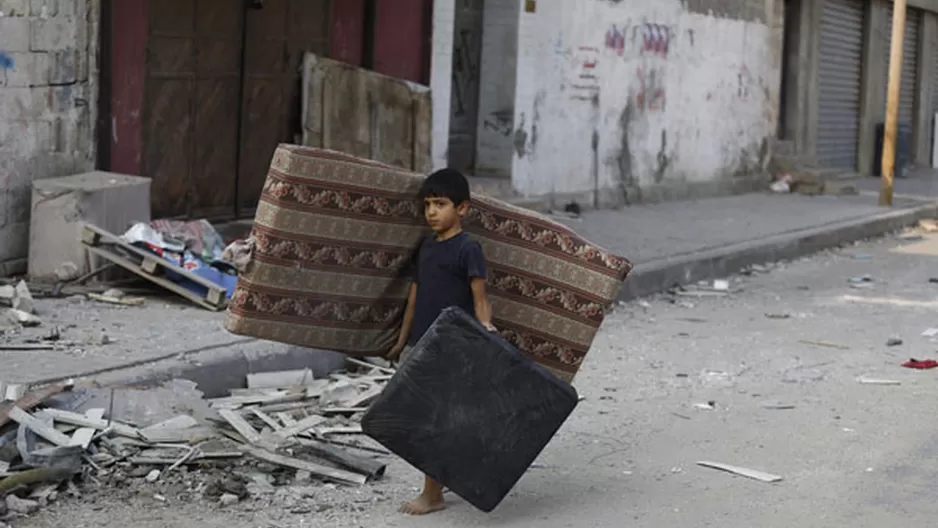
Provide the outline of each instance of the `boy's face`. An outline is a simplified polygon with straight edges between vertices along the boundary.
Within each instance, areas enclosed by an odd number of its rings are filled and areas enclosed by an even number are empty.
[[[427,223],[432,230],[437,233],[445,233],[460,224],[462,218],[466,215],[469,206],[468,202],[464,202],[458,205],[454,204],[452,200],[444,197],[429,196],[424,200],[425,212],[425,216]]]

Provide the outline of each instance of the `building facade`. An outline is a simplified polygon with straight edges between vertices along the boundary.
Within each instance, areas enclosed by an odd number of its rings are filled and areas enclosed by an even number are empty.
[[[639,2],[554,0],[436,0],[434,50],[435,140],[436,165],[453,164],[478,176],[506,179],[523,195],[560,203],[571,200],[600,206],[712,195],[764,187],[768,161],[776,151],[795,156],[808,165],[864,174],[876,173],[878,128],[883,122],[891,34],[892,0],[666,0]],[[900,118],[913,165],[932,166],[935,114],[938,110],[938,0],[909,0],[903,48]]]
[[[299,132],[299,64],[306,50],[429,86],[432,92],[432,155],[435,167],[454,166],[494,189],[558,204],[572,201],[598,207],[739,192],[763,187],[773,152],[789,152],[813,164],[862,173],[874,172],[878,127],[882,123],[891,32],[891,0],[586,0],[0,0],[0,276],[26,269],[31,181],[99,168],[153,178],[153,214],[160,217],[251,218],[273,149]],[[910,0],[905,30],[900,119],[914,164],[931,166],[938,97],[938,0]]]

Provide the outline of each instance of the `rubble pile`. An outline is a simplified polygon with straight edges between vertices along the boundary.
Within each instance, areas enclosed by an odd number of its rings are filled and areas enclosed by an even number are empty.
[[[231,389],[228,397],[201,399],[194,406],[179,406],[158,395],[151,399],[171,407],[154,414],[171,415],[147,424],[116,418],[115,401],[125,402],[126,393],[113,389],[75,387],[72,381],[26,391],[24,386],[0,385],[0,458],[0,524],[35,512],[64,493],[81,497],[77,482],[85,486],[151,487],[155,490],[168,481],[184,484],[187,492],[223,506],[234,505],[259,489],[269,491],[287,483],[315,481],[357,487],[383,477],[387,464],[379,458],[390,454],[362,434],[359,417],[381,392],[395,370],[350,358],[350,370],[315,380],[310,369],[250,374],[244,388]],[[88,402],[88,397],[63,397],[89,390],[97,391],[97,401]],[[201,408],[201,412],[176,413],[179,408]],[[152,498],[165,502],[167,496],[151,491]]]

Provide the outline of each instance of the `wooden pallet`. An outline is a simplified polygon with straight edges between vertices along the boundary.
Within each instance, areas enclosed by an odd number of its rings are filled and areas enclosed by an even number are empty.
[[[173,292],[209,310],[218,311],[225,309],[227,305],[226,291],[223,287],[170,262],[157,255],[145,251],[125,242],[117,236],[95,226],[86,224],[82,231],[82,242],[89,252],[117,265],[165,289]],[[175,273],[207,289],[204,296],[187,289],[166,277],[167,272]]]

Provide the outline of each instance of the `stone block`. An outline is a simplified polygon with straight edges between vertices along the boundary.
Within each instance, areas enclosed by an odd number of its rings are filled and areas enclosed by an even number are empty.
[[[0,17],[0,53],[4,53],[24,51],[29,51],[30,47],[30,28],[28,19],[7,17]]]
[[[62,114],[71,112],[77,109],[87,107],[88,103],[87,96],[87,88],[84,84],[72,83],[74,84],[58,85],[52,86],[50,100],[50,110],[56,114]]]
[[[50,66],[49,77],[49,83],[54,84],[62,84],[73,83],[78,80],[79,50],[71,48],[69,49],[50,52],[48,62]]]
[[[23,87],[21,88],[5,88],[0,99],[0,116],[8,116],[12,118],[25,120],[41,118],[49,113],[51,95],[49,87]]]
[[[0,58],[0,86],[11,87],[21,87],[40,86],[49,84],[49,58],[46,53],[22,52],[5,53],[6,59]]]
[[[51,150],[54,145],[53,127],[51,121],[23,120],[0,121],[0,144],[3,148],[0,152],[0,156],[7,156],[21,158],[30,158],[46,151]],[[0,163],[0,168],[5,170],[3,176],[7,178],[7,182],[11,181],[14,175],[8,172],[11,168],[12,162],[10,158]]]
[[[6,17],[21,17],[28,16],[29,12],[29,0],[0,0],[0,13]]]
[[[80,240],[81,230],[84,223],[89,223],[116,234],[122,233],[136,222],[148,222],[150,218],[150,179],[98,171],[59,178],[44,179],[33,182],[30,224],[28,273],[30,278],[36,280],[54,279],[56,269],[68,262],[74,263],[81,275],[101,265],[100,259],[90,259]]]
[[[59,10],[57,0],[30,0],[30,15],[34,17],[47,18],[56,16]],[[73,2],[78,0],[69,0]]]
[[[75,46],[77,35],[77,26],[75,18],[57,17],[55,18],[32,20],[30,24],[30,49],[34,51],[50,51],[67,49]]]

